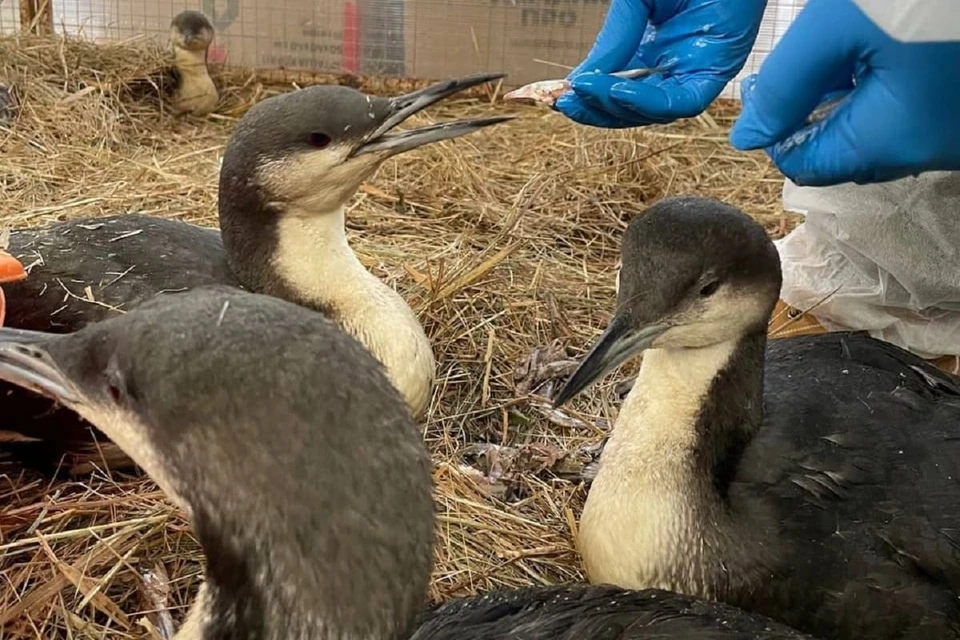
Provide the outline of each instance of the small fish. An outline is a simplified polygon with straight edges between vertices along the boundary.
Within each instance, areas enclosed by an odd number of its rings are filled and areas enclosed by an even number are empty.
[[[503,100],[508,101],[526,101],[545,104],[552,107],[560,96],[570,90],[570,82],[566,79],[558,79],[535,82],[528,84],[504,95]],[[609,74],[623,79],[635,79],[649,76],[661,71],[664,67],[654,67],[626,70]]]

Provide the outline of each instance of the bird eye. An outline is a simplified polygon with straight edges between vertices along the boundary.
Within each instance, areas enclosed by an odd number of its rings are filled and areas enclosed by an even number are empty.
[[[122,392],[116,384],[112,383],[108,383],[107,388],[110,397],[115,403],[119,403],[122,398]]]
[[[108,365],[105,383],[106,391],[112,401],[117,404],[125,404],[136,397],[131,393],[132,388],[129,380],[119,369],[115,358],[112,358]]]
[[[317,149],[323,149],[327,147],[330,143],[332,139],[327,135],[319,132],[315,132],[310,134],[310,145]]]
[[[714,280],[703,286],[700,290],[700,296],[704,297],[708,297],[714,294],[718,289],[720,285],[719,280]]]

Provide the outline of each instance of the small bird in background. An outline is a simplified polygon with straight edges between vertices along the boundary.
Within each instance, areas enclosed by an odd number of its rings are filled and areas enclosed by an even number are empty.
[[[209,114],[216,108],[219,101],[219,94],[216,86],[211,77],[207,66],[209,50],[214,40],[215,32],[213,25],[203,13],[193,10],[186,10],[174,17],[170,25],[170,46],[174,55],[174,67],[170,70],[174,88],[170,100],[171,111],[178,114],[185,113],[201,116]]]

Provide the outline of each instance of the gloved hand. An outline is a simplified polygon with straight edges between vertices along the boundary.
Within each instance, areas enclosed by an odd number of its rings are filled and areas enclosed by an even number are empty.
[[[730,141],[739,150],[764,148],[781,171],[798,185],[823,186],[852,181],[859,184],[888,181],[930,170],[960,170],[960,18],[954,3],[925,0],[899,0],[895,2],[859,2],[870,12],[870,16],[851,0],[810,0],[756,74],[742,83],[742,112],[731,132]],[[839,92],[850,92],[829,116],[808,126],[805,120],[817,104]]]
[[[576,122],[597,127],[618,128],[670,122],[679,118],[696,116],[705,110],[743,66],[757,36],[766,0],[613,0],[594,45],[585,60],[568,75],[573,91],[563,95],[555,105],[559,111]],[[624,80],[607,74],[613,72],[646,67],[665,67],[665,71],[642,79]]]

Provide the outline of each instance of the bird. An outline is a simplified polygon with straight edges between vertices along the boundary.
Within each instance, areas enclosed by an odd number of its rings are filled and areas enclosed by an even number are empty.
[[[857,331],[767,340],[766,328],[783,282],[777,250],[762,227],[740,209],[711,198],[679,196],[662,199],[631,219],[623,235],[616,309],[607,326],[552,401],[558,408],[634,355],[643,354],[636,382],[624,401],[602,454],[581,515],[578,544],[589,581],[637,589],[661,588],[722,602],[769,617],[822,639],[870,638],[874,640],[960,637],[960,483],[960,380],[900,348]]]
[[[176,15],[171,21],[169,42],[173,55],[174,65],[169,71],[172,86],[169,94],[171,111],[175,114],[190,114],[198,116],[206,116],[215,110],[219,101],[219,93],[207,66],[209,49],[214,40],[215,30],[211,22],[201,11],[187,10]]]
[[[132,308],[159,293],[210,284],[227,284],[278,296],[324,312],[369,347],[385,366],[417,417],[426,413],[431,397],[436,364],[431,345],[415,313],[395,290],[367,271],[349,246],[345,232],[345,204],[386,159],[433,142],[455,138],[512,119],[512,115],[449,121],[401,131],[394,129],[420,110],[465,89],[504,76],[490,72],[437,83],[413,93],[390,98],[369,96],[351,88],[333,85],[312,86],[272,97],[255,104],[238,122],[224,150],[219,183],[219,232],[173,219],[130,213],[65,221],[44,228],[12,229],[8,251],[23,263],[31,277],[7,287],[9,327],[66,333]],[[88,425],[77,422],[70,412],[52,411],[46,400],[0,388],[0,414],[7,416],[1,429],[17,433],[14,453],[21,461],[42,470],[61,469],[82,475],[98,464],[115,470],[131,466],[130,458],[108,443],[92,446]]]
[[[437,640],[493,638],[638,640],[646,638],[805,640],[809,637],[765,619],[719,604],[657,591],[635,593],[614,587],[578,584],[504,590],[424,608],[433,555],[435,524],[430,458],[406,404],[369,350],[320,313],[281,299],[222,286],[209,286],[155,297],[129,313],[62,334],[0,328],[0,378],[55,399],[84,416],[132,455],[187,518],[204,554],[203,581],[175,639],[244,638],[259,640],[342,638]]]
[[[15,258],[5,251],[0,250],[0,284],[4,284],[21,280],[27,276],[26,272],[22,264]],[[0,326],[4,324],[6,306],[4,293],[2,287],[0,287]]]

